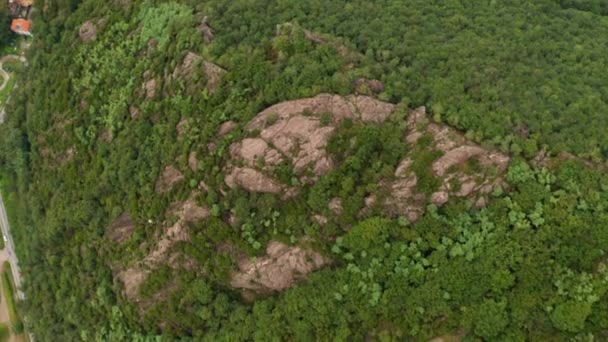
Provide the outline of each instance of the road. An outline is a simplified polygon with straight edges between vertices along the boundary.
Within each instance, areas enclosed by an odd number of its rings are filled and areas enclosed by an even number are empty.
[[[27,61],[24,56],[12,55],[7,55],[0,58],[0,75],[3,79],[2,83],[0,86],[0,91],[2,91],[8,84],[10,78],[10,74],[5,71],[3,67],[4,62],[10,59],[20,61],[27,65]],[[5,116],[6,115],[4,107],[10,96],[7,97],[5,102],[0,110],[0,124],[4,122]]]
[[[5,243],[5,247],[8,253],[8,260],[11,265],[12,273],[17,292],[17,297],[21,300],[25,299],[24,293],[21,290],[21,279],[20,270],[18,264],[18,260],[17,256],[15,252],[15,248],[12,236],[10,233],[10,229],[8,220],[2,196],[0,192],[0,224],[2,233],[6,239]]]
[[[25,57],[20,56],[16,55],[7,55],[0,58],[0,74],[3,78],[3,82],[0,86],[0,91],[4,89],[8,83],[10,76],[3,68],[3,63],[10,59],[17,60],[17,61],[26,62]]]

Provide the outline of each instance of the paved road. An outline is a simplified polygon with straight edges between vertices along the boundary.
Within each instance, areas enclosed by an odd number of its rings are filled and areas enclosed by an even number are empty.
[[[15,248],[12,236],[11,237],[9,224],[2,196],[0,193],[0,224],[2,233],[6,238],[5,247],[8,253],[8,260],[10,263],[14,281],[17,289],[17,295],[20,300],[22,300],[25,298],[24,294],[21,290],[21,279],[17,256],[15,252]]]

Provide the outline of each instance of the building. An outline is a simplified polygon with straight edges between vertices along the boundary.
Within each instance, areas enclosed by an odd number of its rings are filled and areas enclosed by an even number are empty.
[[[13,19],[12,23],[11,24],[11,30],[18,34],[24,35],[31,36],[31,22],[30,20],[18,18],[19,19]]]

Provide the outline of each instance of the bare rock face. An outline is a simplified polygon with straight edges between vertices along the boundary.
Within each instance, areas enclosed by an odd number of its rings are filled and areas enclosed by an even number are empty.
[[[321,94],[314,97],[282,102],[265,109],[246,125],[246,130],[259,135],[233,143],[230,148],[233,164],[228,166],[226,182],[230,187],[240,186],[251,192],[285,193],[288,188],[272,178],[276,165],[289,163],[300,184],[313,183],[334,168],[334,163],[327,150],[327,144],[341,122],[346,119],[362,122],[380,124],[386,121],[394,110],[394,105],[361,95],[342,96],[330,94]],[[423,212],[428,200],[438,205],[443,205],[452,197],[468,198],[472,203],[485,204],[480,198],[502,184],[502,178],[510,160],[507,155],[485,149],[467,140],[462,133],[445,125],[429,122],[424,106],[411,111],[407,119],[408,128],[405,137],[411,151],[415,150],[419,140],[422,136],[431,138],[430,146],[424,148],[441,152],[440,157],[433,161],[428,172],[440,182],[431,195],[422,193],[412,167],[415,161],[410,153],[406,154],[395,170],[394,178],[384,180],[378,185],[389,194],[379,203],[390,215],[404,216],[414,222]],[[380,85],[365,79],[366,85]],[[334,211],[338,214],[337,206],[333,202]]]
[[[128,213],[124,213],[114,220],[110,226],[107,232],[107,236],[113,241],[118,243],[122,243],[129,239],[133,232],[135,227],[130,215]]]
[[[232,275],[231,287],[247,289],[262,292],[281,291],[291,287],[294,283],[303,278],[309,273],[321,268],[329,263],[330,261],[318,253],[295,246],[289,246],[277,241],[271,241],[268,245],[266,251],[267,255],[251,260],[248,258],[244,258],[239,261],[239,271]]]
[[[233,158],[242,159],[246,165],[253,167],[261,163],[267,166],[275,166],[282,162],[283,159],[281,154],[275,149],[270,147],[266,142],[266,141],[260,138],[246,138],[240,142],[233,144],[230,148],[231,154]]]
[[[346,118],[366,122],[380,123],[386,120],[394,109],[394,105],[365,96],[343,96],[328,94],[321,94],[315,97],[284,102],[271,106],[257,115],[245,128],[251,132],[259,132],[259,137],[245,139],[232,145],[230,149],[233,159],[241,161],[250,168],[256,168],[269,174],[276,165],[286,162],[291,164],[300,181],[305,183],[313,181],[330,171],[333,166],[333,162],[326,150],[328,141],[335,132],[337,125]],[[330,122],[322,122],[321,117],[327,115]],[[261,174],[257,174],[256,179],[262,179]],[[249,176],[253,175],[253,171],[249,171]],[[264,182],[269,185],[268,178]],[[249,189],[257,188],[250,185]],[[276,192],[266,190],[263,192]],[[232,177],[229,181],[236,178]]]
[[[159,179],[156,184],[156,191],[159,193],[165,193],[171,190],[174,185],[184,180],[185,178],[183,174],[173,166],[167,166],[163,171]]]
[[[225,182],[231,189],[238,185],[246,190],[251,192],[274,193],[280,193],[283,188],[272,179],[260,172],[250,168],[234,168],[230,174],[226,176]]]
[[[80,28],[79,29],[79,37],[82,42],[87,43],[88,43],[96,39],[97,32],[97,28],[93,21],[89,20],[82,24]]]
[[[330,94],[320,94],[314,97],[283,102],[272,106],[263,111],[250,122],[247,128],[251,130],[256,129],[261,129],[270,121],[284,121],[295,115],[306,113],[313,114],[319,116],[325,113],[331,113],[334,122],[339,122],[346,118],[363,121],[382,122],[391,114],[394,109],[394,105],[371,98],[367,96],[357,96],[351,95],[346,97]]]

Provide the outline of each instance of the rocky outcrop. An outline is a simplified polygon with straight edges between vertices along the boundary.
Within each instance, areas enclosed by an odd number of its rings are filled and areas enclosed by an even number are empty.
[[[345,96],[321,94],[314,97],[283,102],[265,109],[246,125],[246,130],[257,135],[234,143],[230,147],[232,161],[236,166],[229,167],[226,183],[231,188],[239,186],[253,192],[281,193],[289,188],[273,179],[273,171],[277,165],[289,163],[301,184],[314,182],[333,168],[334,163],[326,148],[329,140],[343,120],[348,119],[355,121],[382,124],[394,110],[394,105],[366,96],[357,95]],[[509,156],[488,150],[466,140],[461,133],[445,125],[429,122],[424,106],[410,112],[407,121],[407,130],[404,135],[410,147],[395,171],[394,178],[383,181],[380,185],[389,195],[384,198],[384,204],[374,202],[374,205],[383,205],[392,215],[403,215],[414,221],[423,213],[427,200],[439,205],[445,204],[451,196],[469,199],[478,206],[487,203],[485,196],[495,188],[502,185],[502,175],[509,164]],[[418,190],[418,179],[411,168],[414,162],[412,155],[419,139],[424,136],[430,137],[431,143],[426,149],[438,151],[439,157],[433,161],[430,171],[439,180],[440,186],[431,194],[425,195]]]
[[[327,94],[321,94],[314,97],[283,102],[272,106],[261,112],[251,121],[247,127],[249,130],[262,129],[268,124],[272,122],[283,122],[294,116],[305,114],[309,114],[317,117],[329,112],[333,123],[338,123],[347,118],[355,120],[378,122],[382,122],[391,114],[395,105],[377,100],[368,96],[358,96],[352,95],[344,97],[339,95]]]
[[[330,260],[318,253],[295,246],[289,246],[277,241],[271,241],[267,246],[266,251],[266,255],[253,260],[244,256],[238,263],[239,270],[232,275],[231,286],[238,288],[253,290],[259,292],[281,291],[290,287],[297,281],[302,279],[309,273],[329,264]]]
[[[189,236],[187,226],[188,222],[195,222],[200,221],[206,218],[211,214],[208,208],[198,205],[196,201],[197,192],[193,192],[186,201],[182,202],[174,203],[169,210],[168,216],[175,216],[177,220],[174,224],[164,229],[161,236],[152,250],[144,259],[128,268],[117,272],[116,276],[123,283],[126,297],[132,300],[136,300],[138,296],[140,286],[150,272],[165,262],[168,258],[169,251],[174,244],[181,241],[189,241]],[[179,265],[171,265],[176,268]]]
[[[510,160],[509,156],[498,152],[486,149],[469,141],[458,131],[445,125],[430,122],[426,116],[426,111],[423,106],[410,112],[408,119],[408,131],[405,138],[410,147],[410,151],[414,150],[418,140],[424,136],[431,137],[431,144],[425,149],[439,151],[442,155],[433,161],[430,172],[439,180],[440,184],[438,189],[430,195],[430,201],[436,205],[441,206],[448,202],[450,197],[468,198],[474,204],[479,207],[485,206],[488,202],[487,195],[498,187],[504,187],[503,175],[507,168]],[[411,169],[413,163],[412,156],[407,154],[398,166],[395,173],[396,180],[388,184],[389,194],[385,204],[391,213],[408,217],[411,221],[415,221],[423,212],[426,201],[426,196],[418,191],[417,187],[416,176]]]
[[[277,192],[279,188],[276,181],[272,181],[268,176],[263,176],[262,171],[271,174],[275,166],[285,162],[290,164],[301,182],[310,182],[327,173],[333,166],[333,162],[326,150],[327,143],[340,123],[346,118],[363,122],[380,123],[385,121],[394,109],[394,105],[365,96],[343,96],[328,94],[321,94],[315,97],[280,103],[270,107],[258,114],[245,128],[251,132],[259,132],[257,137],[245,139],[232,145],[230,149],[233,159],[240,161],[248,167],[246,175],[260,185],[265,184],[271,187],[267,189],[259,186],[249,186],[245,189],[259,189],[255,192]],[[233,169],[226,182],[231,188],[241,183],[235,180],[237,175]],[[257,173],[252,169],[258,169]]]

